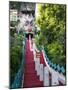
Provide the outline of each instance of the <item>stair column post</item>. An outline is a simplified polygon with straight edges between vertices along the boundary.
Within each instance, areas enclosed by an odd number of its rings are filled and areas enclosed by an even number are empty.
[[[49,71],[47,66],[45,66],[44,69],[44,86],[49,86]]]
[[[42,55],[41,59],[43,60],[43,66],[44,64],[43,69],[43,85],[46,86],[50,86],[50,77],[49,73],[50,73],[49,69],[46,63],[46,59],[43,51],[42,49]]]
[[[57,85],[59,85],[58,74],[56,71],[52,71],[51,76],[51,84],[52,86]]]
[[[42,61],[43,61],[42,53],[40,51],[40,81],[43,81],[43,76],[44,64]]]
[[[43,64],[40,64],[40,81],[41,81],[45,80],[43,78],[43,72],[44,68]]]
[[[35,60],[36,67],[37,75],[40,75],[40,58],[38,53],[40,52],[36,52],[36,62]]]

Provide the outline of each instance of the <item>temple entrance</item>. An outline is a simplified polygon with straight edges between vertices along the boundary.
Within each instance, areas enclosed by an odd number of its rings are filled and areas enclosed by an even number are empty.
[[[26,33],[26,37],[28,40],[30,36],[31,40],[33,38],[33,34],[29,33],[27,35]]]

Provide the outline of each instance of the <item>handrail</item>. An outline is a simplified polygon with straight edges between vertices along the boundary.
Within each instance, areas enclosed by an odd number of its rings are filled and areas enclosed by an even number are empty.
[[[11,89],[20,88],[21,88],[22,84],[23,77],[24,69],[24,48],[25,46],[23,42],[22,53],[22,62],[20,67],[15,77],[14,81],[10,87]]]
[[[44,59],[48,68],[51,73],[54,72],[56,72],[58,76],[58,79],[60,82],[61,80],[64,85],[65,83],[65,77],[62,72],[61,74],[56,67],[56,69],[52,68],[52,66],[50,66],[49,62],[48,64],[49,60],[48,62],[49,58],[47,56],[46,51],[45,53],[44,48],[42,48],[42,52],[43,52]],[[52,64],[51,61],[50,63]],[[48,59],[48,60],[47,61],[47,59]],[[58,66],[59,68],[59,65]],[[61,68],[62,68],[62,67],[61,66]]]
[[[46,50],[45,52],[43,45],[41,49],[41,50],[43,54],[44,60],[46,64],[46,65],[48,68],[50,72],[50,73],[55,72],[56,72],[58,76],[58,80],[62,82],[64,85],[65,83],[65,76],[63,75],[64,71],[66,70],[63,71],[64,67],[60,67],[60,66],[52,63],[49,59],[46,53]],[[60,74],[60,68],[63,72],[61,72]],[[37,48],[36,46],[37,50],[39,49]]]
[[[42,45],[42,49],[45,55],[46,59],[46,60],[50,66],[51,67],[55,70],[59,72],[60,73],[64,74],[65,72],[65,70],[63,66],[61,68],[59,64],[58,65],[56,64],[52,64],[54,63],[50,61],[46,53],[46,51],[45,51],[43,46]]]

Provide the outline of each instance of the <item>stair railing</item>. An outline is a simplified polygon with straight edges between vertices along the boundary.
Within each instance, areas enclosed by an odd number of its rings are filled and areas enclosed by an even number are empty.
[[[46,66],[43,65],[39,63],[35,65],[37,67],[36,70],[39,76],[40,76],[40,80],[43,80],[44,83],[44,86],[50,86],[50,85],[59,85],[59,81],[61,81],[62,84],[65,85],[65,76],[63,75],[65,73],[65,70],[63,66],[61,67],[59,65],[56,64],[54,64],[49,60],[48,56],[47,56],[46,51],[44,49],[43,45],[42,48],[40,50],[36,47],[36,45],[35,45],[35,50],[38,52],[41,50],[43,54],[44,61],[46,63]],[[48,81],[49,80],[49,74],[51,74],[51,76],[50,76],[50,81]],[[44,74],[40,73],[40,72],[42,72],[42,69]],[[35,61],[37,63],[38,60]],[[48,78],[46,79],[46,77]],[[39,61],[40,62],[40,60]],[[46,74],[44,75],[44,74]],[[57,77],[55,78],[55,77]],[[38,66],[38,67],[37,66]],[[48,74],[48,75],[47,75]],[[42,79],[41,78],[42,78]],[[47,81],[47,82],[46,82]]]
[[[65,70],[63,66],[61,67],[58,63],[58,66],[55,62],[55,64],[49,60],[48,55],[47,57],[46,50],[45,52],[43,45],[42,48],[43,52],[45,55],[47,63],[48,61],[49,66],[53,68],[54,70],[59,72],[60,73],[64,74],[65,72]]]
[[[42,47],[42,54],[43,52],[44,59],[49,70],[51,74],[54,74],[52,75],[56,77],[57,77],[58,81],[61,81],[64,86],[65,84],[65,76],[63,75],[65,72],[65,70],[63,66],[61,68],[59,64],[57,65],[58,64],[53,64],[49,59],[44,49],[44,47]],[[51,77],[53,78],[55,77]],[[56,79],[56,81],[57,81],[57,80]]]

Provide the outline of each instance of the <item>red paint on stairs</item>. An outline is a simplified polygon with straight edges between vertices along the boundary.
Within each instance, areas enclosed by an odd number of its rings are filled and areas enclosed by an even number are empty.
[[[35,70],[35,64],[33,56],[33,52],[31,50],[30,52],[29,40],[26,40],[26,44],[25,53],[25,66],[24,79],[23,87],[26,88],[36,87],[40,87],[43,86],[43,81],[42,83],[39,79],[39,75],[38,77],[37,74]]]

